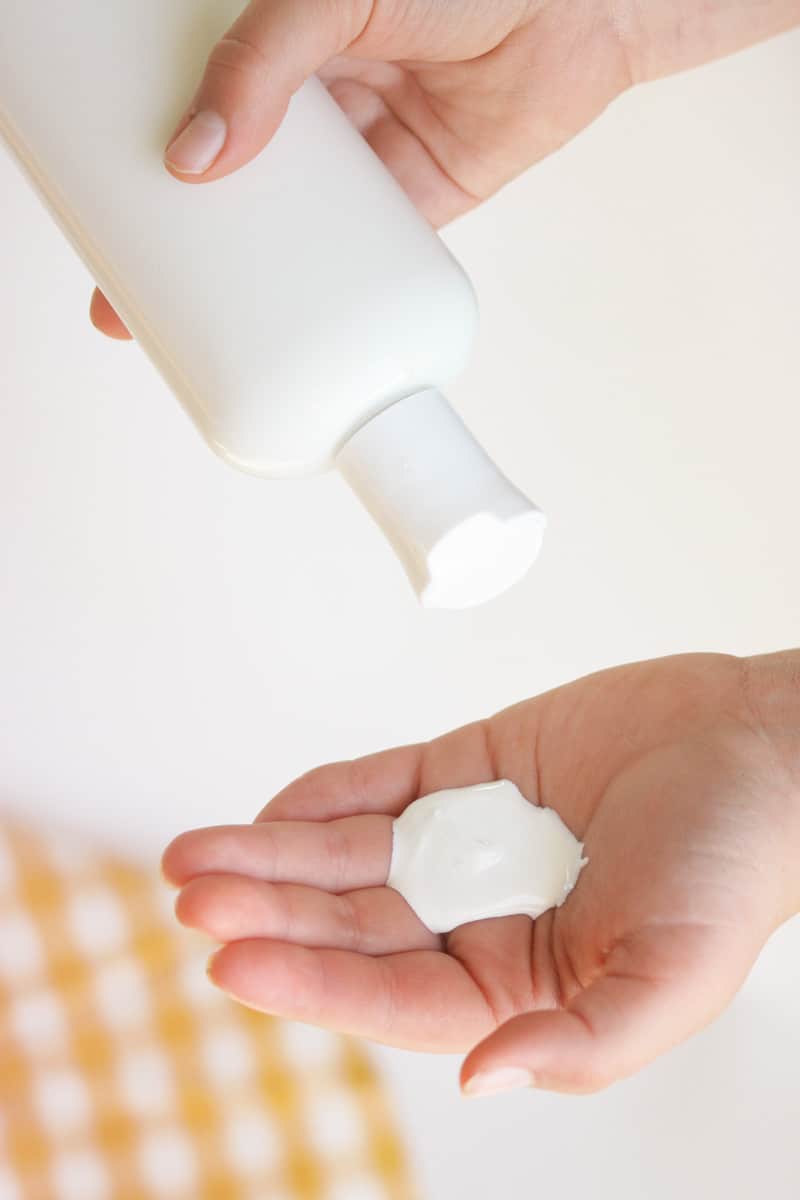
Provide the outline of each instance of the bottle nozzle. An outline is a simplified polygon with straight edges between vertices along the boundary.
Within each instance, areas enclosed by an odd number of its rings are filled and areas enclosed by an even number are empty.
[[[526,573],[538,555],[546,522],[544,514],[500,472],[440,392],[430,389],[396,402],[361,427],[338,452],[338,468],[389,539],[424,607],[458,609],[481,604],[511,587]]]

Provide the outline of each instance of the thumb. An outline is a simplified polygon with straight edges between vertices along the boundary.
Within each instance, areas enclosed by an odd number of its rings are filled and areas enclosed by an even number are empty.
[[[203,182],[224,176],[244,165],[264,147],[280,124],[292,95],[302,83],[329,59],[356,40],[369,22],[375,0],[254,0],[212,50],[200,85],[165,152],[165,164],[176,177],[191,182]]]
[[[576,1093],[597,1091],[639,1068],[676,1039],[670,1033],[675,1017],[652,993],[654,985],[637,980],[606,977],[581,994],[580,1000],[567,1009],[533,1012],[509,1020],[470,1053],[462,1067],[461,1084],[465,1095],[486,1095],[525,1086]]]
[[[529,1013],[511,1019],[472,1050],[462,1066],[461,1085],[465,1095],[485,1095],[527,1086],[562,1092],[595,1092],[639,1070],[657,1056],[692,1035],[716,1017],[740,985],[754,956],[749,954],[746,961],[716,963],[710,974],[697,963],[694,969],[663,975],[622,970],[606,973],[563,1008]]]

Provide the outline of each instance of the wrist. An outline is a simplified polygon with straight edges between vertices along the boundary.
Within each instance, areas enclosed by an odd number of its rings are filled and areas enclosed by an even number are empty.
[[[774,815],[783,852],[782,861],[786,879],[787,903],[784,919],[800,912],[800,649],[743,659],[745,697],[752,725],[769,750],[775,769],[777,806]]]
[[[609,7],[617,36],[626,56],[632,81],[637,83],[650,81],[693,68],[737,52],[796,27],[800,21],[796,6],[781,0],[741,0],[736,4],[691,5],[660,2],[644,4],[623,0]]]

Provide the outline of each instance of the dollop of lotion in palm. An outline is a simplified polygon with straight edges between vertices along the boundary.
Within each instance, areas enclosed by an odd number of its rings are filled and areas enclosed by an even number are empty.
[[[387,885],[399,891],[423,923],[434,933],[448,932],[462,924],[481,919],[524,913],[532,918],[565,902],[587,860],[582,856],[583,844],[579,842],[554,810],[529,803],[511,781],[502,781],[440,791],[416,800],[394,821],[392,859]]]

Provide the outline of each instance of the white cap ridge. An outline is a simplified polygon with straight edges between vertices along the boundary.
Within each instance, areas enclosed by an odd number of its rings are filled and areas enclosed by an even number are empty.
[[[508,589],[526,573],[538,555],[546,522],[544,514],[500,472],[440,392],[430,388],[393,404],[362,426],[338,452],[337,466],[393,546],[423,606],[431,608],[460,609],[481,604]]]

